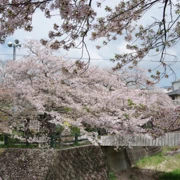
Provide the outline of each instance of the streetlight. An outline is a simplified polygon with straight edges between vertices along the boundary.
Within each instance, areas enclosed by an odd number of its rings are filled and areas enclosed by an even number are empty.
[[[17,59],[16,58],[16,47],[21,47],[21,44],[20,44],[18,39],[14,40],[13,44],[12,42],[8,42],[8,46],[11,47],[13,47],[13,60]]]

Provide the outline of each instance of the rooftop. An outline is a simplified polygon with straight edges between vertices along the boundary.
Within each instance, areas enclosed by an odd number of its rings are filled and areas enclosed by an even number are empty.
[[[180,88],[171,92],[167,93],[169,96],[178,95],[180,95]]]
[[[177,81],[172,82],[172,84],[180,82],[180,79],[175,80]]]

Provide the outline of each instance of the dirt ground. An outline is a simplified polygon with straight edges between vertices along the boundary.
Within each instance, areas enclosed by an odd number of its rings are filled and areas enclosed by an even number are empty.
[[[121,173],[116,175],[117,179],[118,180],[157,180],[159,175],[163,174],[161,173],[163,172],[160,172],[152,170],[142,169],[133,168],[122,172]]]

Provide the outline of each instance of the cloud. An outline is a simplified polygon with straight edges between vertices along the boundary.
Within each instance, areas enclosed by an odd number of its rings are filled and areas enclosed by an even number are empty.
[[[12,41],[15,39],[19,39],[21,43],[25,43],[25,39],[35,39],[48,38],[48,31],[52,29],[54,22],[59,23],[63,22],[59,16],[54,16],[50,19],[46,19],[41,11],[37,11],[33,16],[33,25],[34,27],[32,32],[26,32],[23,30],[17,30],[12,36],[8,37],[5,44],[0,46],[0,59],[7,59],[12,58],[12,48],[7,47],[7,42]],[[96,41],[89,41],[89,35],[86,39],[88,49],[92,59],[91,62],[92,65],[97,65],[101,67],[112,67],[116,65],[108,60],[113,57],[115,53],[128,52],[130,51],[126,49],[126,43],[121,35],[116,41],[111,42],[106,46],[97,51],[96,46],[101,44],[103,38]],[[145,16],[139,21],[144,25],[146,25],[153,20],[152,16],[157,16],[155,17],[161,18],[161,14],[162,9],[159,8],[159,4],[145,14]],[[155,68],[159,63],[150,61],[157,61],[159,57],[153,56],[147,56],[144,61],[140,63],[140,66],[147,68]],[[81,57],[82,52],[74,49],[70,49],[72,50],[68,51],[61,50],[59,54],[61,56],[66,56],[70,57],[74,59]],[[177,47],[173,47],[166,51],[170,54],[173,54],[180,58],[180,53]],[[180,62],[178,62],[172,66],[176,73],[179,78],[180,76],[179,70],[180,68]],[[110,4],[111,7],[114,7],[114,5],[118,4],[119,0],[114,0],[109,3],[109,1],[104,1],[103,7]],[[20,48],[22,49],[17,49],[17,58],[23,57],[21,55],[28,53],[24,49]],[[105,11],[101,8],[96,9],[99,16],[104,16]],[[171,84],[172,79],[168,79],[162,82],[167,84]],[[84,58],[88,57],[87,53],[84,53]],[[96,2],[93,0],[93,8]],[[172,57],[168,56],[169,60],[171,61]],[[9,55],[3,55],[5,54],[11,54]],[[59,12],[55,12],[56,14]]]
[[[132,52],[132,51],[126,48],[127,43],[125,42],[121,43],[120,46],[119,44],[117,48],[119,51],[119,53],[128,53]]]

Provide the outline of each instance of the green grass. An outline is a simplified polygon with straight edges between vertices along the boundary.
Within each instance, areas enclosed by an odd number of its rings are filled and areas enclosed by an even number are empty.
[[[175,169],[177,170],[173,170],[172,172],[166,172],[162,175],[160,176],[158,180],[180,180],[180,169]]]
[[[114,173],[113,172],[109,172],[108,176],[108,180],[117,180],[117,179]]]
[[[147,157],[144,158],[139,160],[136,164],[137,167],[139,168],[143,168],[148,166],[148,167],[152,166],[156,166],[160,164],[164,161],[165,161],[166,158],[164,157],[162,152],[160,153],[159,153],[153,156]]]
[[[145,169],[149,169],[166,172],[169,172],[177,169],[178,166],[180,169],[180,154],[177,154],[169,156],[165,156],[166,153],[170,151],[175,150],[178,148],[176,147],[165,147],[162,152],[152,156],[148,157],[146,157],[140,160],[136,163],[136,167],[139,168]]]
[[[146,157],[138,161],[135,166],[136,167],[140,169],[147,169],[154,170],[158,172],[162,172],[162,175],[158,177],[160,178],[157,180],[180,180],[180,153],[172,155],[166,155],[166,153],[170,151],[174,151],[178,149],[178,147],[164,147],[162,152],[152,156],[148,157]]]

